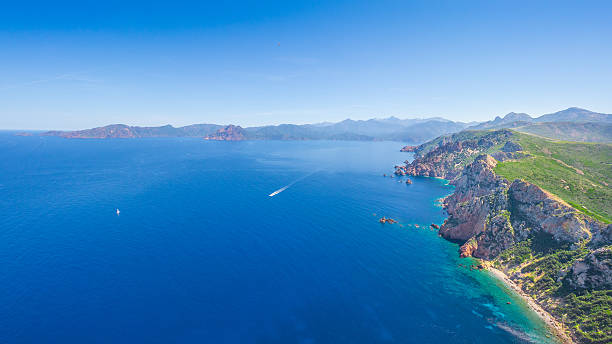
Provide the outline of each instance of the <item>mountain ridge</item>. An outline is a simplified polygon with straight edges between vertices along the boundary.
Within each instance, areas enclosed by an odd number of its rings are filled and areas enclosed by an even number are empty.
[[[496,116],[494,120],[483,122],[473,126],[468,127],[468,129],[476,130],[510,128],[520,126],[529,123],[558,122],[575,122],[579,123],[588,122],[599,122],[612,123],[612,114],[599,113],[576,107],[572,107],[552,113],[542,115],[538,117],[533,117],[528,114],[511,112],[505,115],[504,117]]]
[[[40,135],[70,138],[95,138],[99,139],[116,138],[173,137],[200,137],[212,140],[304,140],[401,141],[411,143],[422,143],[440,136],[459,132],[463,130],[475,130],[507,128],[555,139],[568,139],[586,142],[612,142],[612,115],[595,112],[575,107],[534,118],[525,113],[510,112],[503,117],[497,116],[493,120],[476,124],[453,121],[440,117],[402,119],[394,116],[361,120],[346,119],[338,122],[324,122],[309,124],[288,124],[242,127],[232,124],[227,125],[211,124],[196,124],[180,127],[169,125],[154,127],[145,127],[117,124],[76,131],[49,131]],[[238,126],[242,132],[238,135],[226,135],[227,130],[233,131]]]
[[[324,140],[344,140],[367,141],[394,140],[401,141],[418,142],[462,130],[467,127],[468,123],[450,121],[439,117],[419,119],[400,119],[396,117],[389,117],[380,119],[356,120],[348,119],[335,123],[297,124],[285,124],[248,127],[244,128],[233,124],[226,125],[208,124],[197,124],[181,127],[174,127],[170,125],[155,127],[128,126],[123,124],[117,124],[76,131],[50,131],[40,134],[46,136],[57,136],[67,138],[95,138],[99,139],[116,138],[171,137],[202,137],[208,140]],[[228,130],[233,132],[240,127],[240,135],[226,135]]]

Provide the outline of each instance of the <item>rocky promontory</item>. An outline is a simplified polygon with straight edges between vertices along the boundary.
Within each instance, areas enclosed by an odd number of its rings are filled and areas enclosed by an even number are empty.
[[[229,125],[225,127],[218,130],[213,134],[204,137],[205,140],[226,141],[240,141],[246,139],[246,132],[242,127],[233,125]]]
[[[602,317],[612,307],[612,226],[594,218],[539,186],[519,178],[510,180],[496,173],[496,166],[503,161],[520,161],[524,159],[534,159],[517,141],[517,134],[508,130],[457,133],[449,137],[440,138],[415,148],[415,159],[403,166],[396,166],[396,174],[443,178],[455,186],[455,191],[442,202],[448,216],[438,232],[443,238],[460,244],[459,253],[461,257],[474,257],[487,260],[508,275],[510,279],[548,311],[569,327],[580,321],[580,314],[593,313],[590,319]],[[612,333],[608,333],[612,319],[596,321],[597,327],[587,334],[572,328],[571,333],[577,341],[587,343],[602,343],[612,337]],[[570,320],[567,314],[575,312],[572,308],[562,308],[571,302],[572,293],[580,294],[589,291],[605,294],[586,294],[591,302],[604,302],[604,308],[596,307],[589,311],[581,310]],[[603,339],[591,341],[592,332]]]
[[[405,146],[399,151],[404,152],[414,152],[418,147],[419,146],[414,146],[409,145]]]

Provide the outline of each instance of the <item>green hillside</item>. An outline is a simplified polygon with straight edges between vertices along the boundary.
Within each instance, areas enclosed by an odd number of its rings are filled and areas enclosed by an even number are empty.
[[[558,196],[582,212],[606,223],[612,223],[612,189],[610,184],[612,180],[612,145],[607,144],[582,143],[563,141],[555,141],[517,132],[517,137],[513,141],[518,142],[522,147],[524,152],[531,156],[518,160],[499,163],[495,169],[496,173],[510,180],[520,178],[537,185],[546,190]]]
[[[580,122],[546,122],[544,123],[532,123],[522,126],[515,127],[514,130],[535,135],[553,139],[559,139],[583,142],[593,142],[612,143],[612,123]]]

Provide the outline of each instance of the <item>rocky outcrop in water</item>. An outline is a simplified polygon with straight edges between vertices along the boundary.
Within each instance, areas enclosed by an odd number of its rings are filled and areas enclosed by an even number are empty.
[[[405,146],[399,151],[404,152],[414,152],[417,148],[419,146],[414,146],[406,145],[408,146]]]
[[[204,137],[205,140],[226,141],[240,141],[246,139],[246,133],[244,129],[239,126],[229,125],[225,127],[218,130],[213,134]]]
[[[383,217],[379,219],[379,223],[384,224],[392,224],[397,223],[397,221],[391,218],[389,218]]]

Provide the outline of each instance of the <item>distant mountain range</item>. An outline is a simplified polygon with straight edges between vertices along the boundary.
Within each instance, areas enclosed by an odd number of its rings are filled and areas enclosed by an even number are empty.
[[[513,128],[516,131],[553,139],[566,141],[591,142],[612,143],[612,123],[608,122],[601,123],[591,122],[546,122],[542,123],[533,123]]]
[[[67,138],[133,138],[156,137],[192,137],[205,136],[213,133],[223,127],[222,125],[208,124],[196,124],[177,128],[170,125],[155,127],[149,127],[129,126],[121,124],[115,124],[106,126],[76,131],[49,131],[41,134],[45,136],[57,136]]]
[[[170,125],[158,127],[143,127],[118,124],[90,129],[75,131],[51,131],[41,134],[48,136],[57,136],[67,138],[132,138],[155,137],[203,137],[209,140],[350,140],[362,141],[389,140],[412,142],[421,142],[442,135],[456,132],[468,127],[469,123],[455,122],[441,118],[415,119],[401,119],[393,117],[383,119],[355,120],[349,119],[335,123],[325,123],[298,125],[288,124],[244,128],[233,125],[199,124],[176,128]]]
[[[483,122],[469,128],[477,130],[486,129],[495,129],[517,127],[532,123],[555,122],[587,122],[608,123],[612,123],[612,115],[608,114],[598,113],[576,107],[572,107],[564,110],[534,118],[527,114],[510,112],[502,118],[498,116],[492,121]]]
[[[612,142],[612,115],[593,112],[583,109],[573,107],[568,109],[534,118],[524,113],[510,113],[502,118],[498,116],[494,120],[480,123],[470,123],[456,122],[438,117],[419,119],[401,119],[394,117],[364,120],[354,120],[348,119],[335,123],[330,122],[300,125],[286,124],[243,128],[235,125],[197,124],[181,127],[174,127],[170,125],[155,127],[142,127],[117,124],[77,131],[49,131],[41,135],[56,136],[67,138],[133,138],[156,137],[201,137],[210,140],[234,141],[241,140],[338,140],[377,141],[388,140],[415,143],[425,142],[439,136],[458,132],[467,129],[473,130],[511,128],[520,131],[550,138],[580,141]]]
[[[502,118],[498,116],[494,120],[477,124],[478,125],[468,127],[469,130],[498,129],[507,128],[526,133],[559,140],[590,142],[612,142],[612,114],[608,114],[598,113],[576,107],[568,108],[568,109],[534,118],[524,113],[517,113],[511,112]]]

